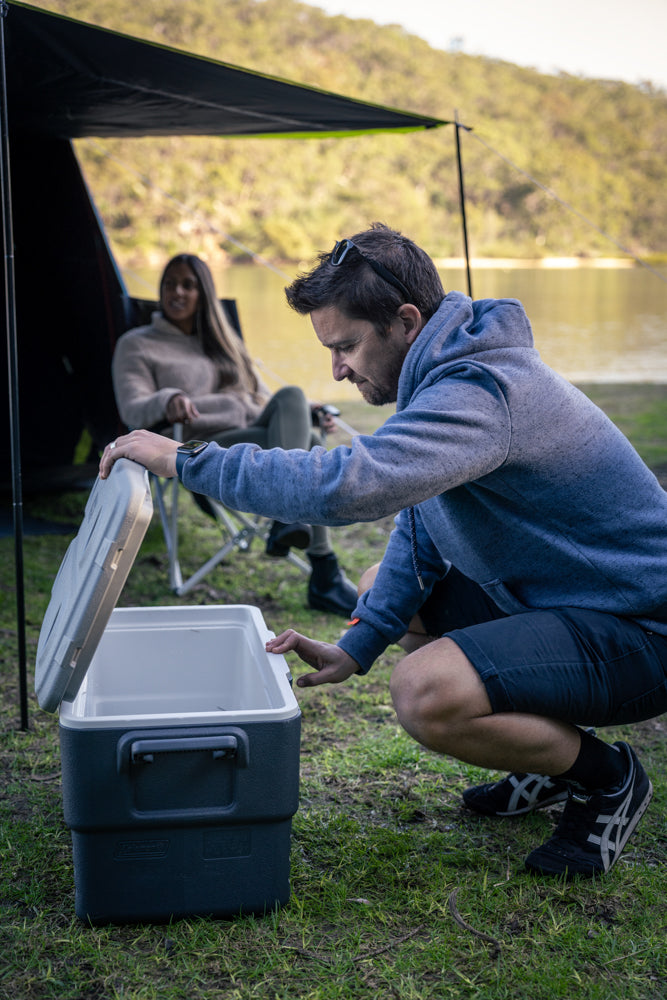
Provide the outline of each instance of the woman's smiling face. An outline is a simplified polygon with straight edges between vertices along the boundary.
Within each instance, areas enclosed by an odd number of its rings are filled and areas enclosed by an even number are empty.
[[[185,262],[176,262],[168,267],[163,277],[160,293],[160,304],[163,315],[166,319],[187,334],[192,333],[200,296],[198,281],[192,269]]]

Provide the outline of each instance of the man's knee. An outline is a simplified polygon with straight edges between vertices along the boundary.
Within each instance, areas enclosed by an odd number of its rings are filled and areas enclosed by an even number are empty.
[[[443,638],[434,641],[405,657],[395,669],[390,682],[390,691],[399,722],[415,738],[427,746],[440,747],[448,734],[455,734],[457,728],[474,718],[490,714],[491,708],[487,693],[478,673],[462,651],[451,639]]]
[[[409,654],[395,668],[390,681],[390,691],[393,703],[400,721],[411,719],[423,719],[436,716],[442,719],[457,710],[456,684],[452,678],[451,658],[455,657],[458,649],[452,641],[447,639],[431,642],[429,646]]]

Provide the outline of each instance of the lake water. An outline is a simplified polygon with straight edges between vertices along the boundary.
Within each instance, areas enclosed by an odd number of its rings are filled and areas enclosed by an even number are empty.
[[[658,269],[661,277],[642,267],[481,267],[472,269],[472,290],[475,298],[512,297],[521,300],[532,323],[536,346],[547,363],[573,382],[639,382],[667,384],[667,268]],[[286,305],[283,289],[293,278],[290,274],[281,275],[261,266],[233,266],[215,275],[219,296],[237,298],[245,340],[272,391],[287,383],[299,384],[312,400],[358,399],[358,391],[347,383],[336,384],[332,381],[328,352],[319,345],[308,319],[301,318]],[[159,273],[128,273],[124,275],[130,294],[145,297],[155,296]],[[448,268],[440,270],[446,290],[468,290],[463,269]]]

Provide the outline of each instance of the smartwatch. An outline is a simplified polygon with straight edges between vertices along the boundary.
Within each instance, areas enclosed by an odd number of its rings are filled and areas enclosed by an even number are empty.
[[[190,458],[201,453],[207,446],[209,442],[193,440],[179,444],[176,454],[176,467],[177,477],[181,478],[184,464]]]

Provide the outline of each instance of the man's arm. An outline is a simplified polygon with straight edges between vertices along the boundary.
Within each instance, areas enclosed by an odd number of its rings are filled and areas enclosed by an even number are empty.
[[[326,524],[333,527],[363,521],[374,521],[494,471],[506,459],[510,432],[506,405],[502,395],[468,382],[455,383],[446,397],[451,412],[442,409],[443,388],[435,386],[422,393],[414,406],[391,416],[373,435],[357,435],[349,444],[326,450],[318,446],[308,450],[259,449],[257,445],[236,445],[227,449],[215,446],[187,463],[181,479],[190,491],[216,497],[232,508],[287,522],[298,520],[311,524]]]

